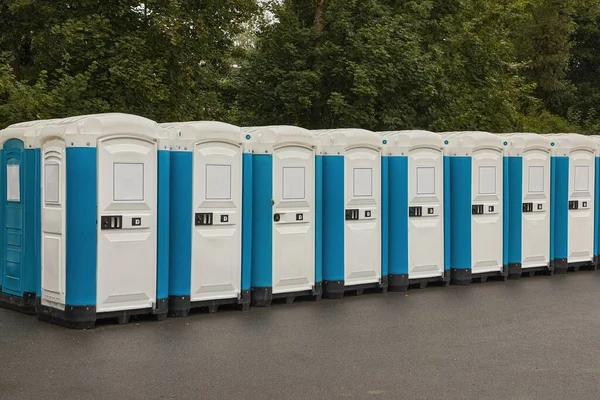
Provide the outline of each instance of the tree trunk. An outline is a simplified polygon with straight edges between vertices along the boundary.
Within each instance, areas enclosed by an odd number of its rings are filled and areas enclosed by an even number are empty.
[[[323,11],[323,7],[325,3],[326,0],[316,0],[315,17],[314,22],[314,26],[315,32],[319,34],[322,32],[323,26],[323,19],[322,15]]]

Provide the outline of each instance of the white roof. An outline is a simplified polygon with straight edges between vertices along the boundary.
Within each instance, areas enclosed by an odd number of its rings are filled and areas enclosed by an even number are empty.
[[[243,136],[241,127],[221,122],[211,121],[193,121],[189,122],[162,123],[158,125],[168,131],[171,141],[171,148],[179,148],[181,145],[202,140],[222,140],[235,143],[240,144]]]
[[[342,129],[338,129],[316,130],[312,131],[315,136],[322,146],[341,146],[345,147],[353,145],[364,145],[377,147],[381,147],[382,143],[382,139],[375,132],[363,129],[346,128]]]
[[[421,130],[404,130],[402,131],[387,131],[377,133],[388,143],[383,143],[390,147],[413,147],[428,146],[443,147],[443,139],[437,134],[429,131]]]
[[[554,141],[548,136],[549,135],[523,132],[517,132],[511,133],[496,134],[501,138],[509,141],[509,144],[512,150],[519,154],[519,152],[534,149],[539,149],[549,151],[554,145]]]
[[[438,134],[444,139],[444,143],[448,148],[463,154],[463,151],[470,152],[477,149],[484,148],[495,148],[501,150],[508,145],[508,142],[498,136],[488,132],[474,131],[463,131],[459,132],[446,132]]]
[[[242,127],[244,146],[244,151],[248,152],[263,153],[268,153],[272,152],[274,146],[285,143],[292,143],[301,144],[307,146],[314,147],[315,142],[313,136],[309,130],[294,126],[280,125],[278,126],[248,127]]]
[[[573,133],[556,133],[552,134],[546,134],[546,136],[555,142],[557,147],[573,149],[580,148],[587,148],[591,149],[597,146],[591,136]]]
[[[25,147],[39,147],[38,141],[36,140],[44,126],[53,122],[58,121],[58,119],[50,119],[46,120],[38,120],[18,123],[11,125],[0,131],[0,143],[3,143],[8,140],[14,138],[23,140]]]
[[[104,114],[98,114],[78,116],[62,119],[47,125],[42,129],[41,136],[46,137],[55,136],[63,138],[69,138],[67,146],[84,146],[90,144],[95,147],[95,139],[105,136],[116,135],[127,135],[153,139],[167,139],[168,135],[167,131],[159,127],[156,122],[146,118],[130,114],[116,113],[108,113]]]

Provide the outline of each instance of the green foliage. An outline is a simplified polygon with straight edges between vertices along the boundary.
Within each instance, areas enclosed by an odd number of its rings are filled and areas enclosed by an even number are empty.
[[[3,0],[0,9],[0,127],[23,120],[112,111],[131,112],[161,121],[217,119],[242,125],[293,124],[309,128],[360,127],[376,130],[422,128],[440,131],[476,129],[500,132],[521,130],[539,132],[578,131],[592,134],[600,131],[600,0],[297,0],[154,0],[143,2],[128,0],[78,0],[67,2],[32,0]]]

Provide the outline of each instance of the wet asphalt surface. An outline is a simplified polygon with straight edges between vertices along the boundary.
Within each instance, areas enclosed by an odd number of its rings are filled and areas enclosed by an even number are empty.
[[[160,323],[149,320],[134,321],[126,325],[102,324],[93,330],[75,331],[40,322],[36,318],[0,309],[0,399],[382,399],[600,399],[600,273],[582,271],[560,276],[537,276],[516,281],[475,283],[469,287],[432,287],[407,293],[367,294],[361,297],[349,296],[342,300],[304,301],[245,312],[226,310],[213,314],[198,313],[183,319],[170,319]]]

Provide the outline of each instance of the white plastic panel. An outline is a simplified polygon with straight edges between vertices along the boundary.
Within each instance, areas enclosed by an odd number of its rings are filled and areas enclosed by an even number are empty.
[[[594,179],[595,156],[592,152],[584,150],[578,150],[570,153],[569,166],[569,201],[578,201],[578,209],[568,211],[568,263],[592,261],[594,252],[593,242],[594,234]]]
[[[346,286],[378,282],[381,278],[381,165],[380,152],[369,148],[355,148],[346,152],[345,159],[345,210],[358,210],[359,220],[345,220],[345,282]],[[367,196],[370,190],[371,195]]]
[[[232,176],[231,165],[219,165],[205,164],[205,200],[231,200],[231,194]],[[200,173],[203,171],[198,171],[196,172]]]
[[[115,137],[99,141],[98,148],[98,221],[102,221],[102,216],[122,216],[122,225],[120,229],[101,229],[102,223],[98,222],[97,303],[97,312],[106,312],[148,308],[153,307],[156,302],[156,260],[157,242],[156,238],[157,198],[157,160],[156,143],[132,137]],[[133,218],[139,219],[139,224],[133,225]]]
[[[54,140],[44,144],[42,151],[42,174],[45,178],[42,182],[42,193],[41,228],[42,232],[41,255],[42,266],[41,279],[41,301],[42,305],[60,309],[64,309],[65,303],[66,275],[66,249],[65,244],[66,221],[64,200],[66,195],[65,175],[66,171],[65,142]]]
[[[443,154],[440,149],[428,148],[418,148],[409,152],[408,159],[409,176],[408,191],[409,207],[422,207],[422,217],[409,217],[408,238],[409,268],[409,279],[417,279],[443,276],[444,270],[443,182]]]
[[[273,294],[304,291],[313,289],[315,282],[314,253],[314,201],[315,155],[313,149],[297,146],[285,146],[275,150],[273,156],[273,284]]]
[[[585,192],[589,191],[590,185],[590,170],[589,166],[576,165],[574,168],[574,191],[579,192]]]
[[[144,164],[140,163],[113,163],[113,201],[144,201]]]
[[[479,180],[478,193],[481,195],[496,195],[496,186],[497,172],[495,166],[479,166]]]
[[[60,203],[60,165],[53,163],[47,163],[44,167],[44,184],[45,192],[44,201],[47,203]]]
[[[371,197],[373,194],[373,168],[353,168],[353,197]]]
[[[503,158],[501,151],[485,148],[472,153],[472,205],[483,205],[484,214],[478,215],[472,215],[472,274],[501,271],[503,267]]]
[[[195,225],[194,220],[190,221],[192,232],[191,302],[223,299],[238,298],[241,292],[241,248],[242,154],[240,146],[224,142],[211,141],[195,144],[193,167],[193,216],[197,213],[212,213],[213,225]]]
[[[20,202],[20,166],[17,164],[7,164],[7,201]]]
[[[545,176],[550,175],[544,171],[549,171],[546,164],[545,160],[543,165],[530,165],[533,163],[527,162],[526,157],[524,157],[524,171],[529,171],[527,179],[524,177],[528,182],[526,186],[528,193],[540,193],[544,192],[549,185],[545,180]],[[533,151],[528,152],[528,156],[532,158]],[[543,152],[539,152],[547,155],[547,152]]]
[[[305,200],[305,176],[306,172],[304,167],[285,167],[283,168],[282,189],[282,199],[287,200]]]
[[[436,191],[436,180],[439,181],[440,177],[436,179],[436,175],[437,165],[433,167],[416,167],[416,195],[435,195]],[[418,149],[411,152],[412,157],[414,158],[420,150]],[[414,164],[418,164],[416,159]],[[426,151],[429,149],[423,149]],[[429,165],[426,162],[425,165]]]
[[[527,150],[522,154],[523,164],[523,203],[532,203],[532,212],[523,212],[522,217],[522,269],[548,266],[550,257],[550,152],[539,150]]]

